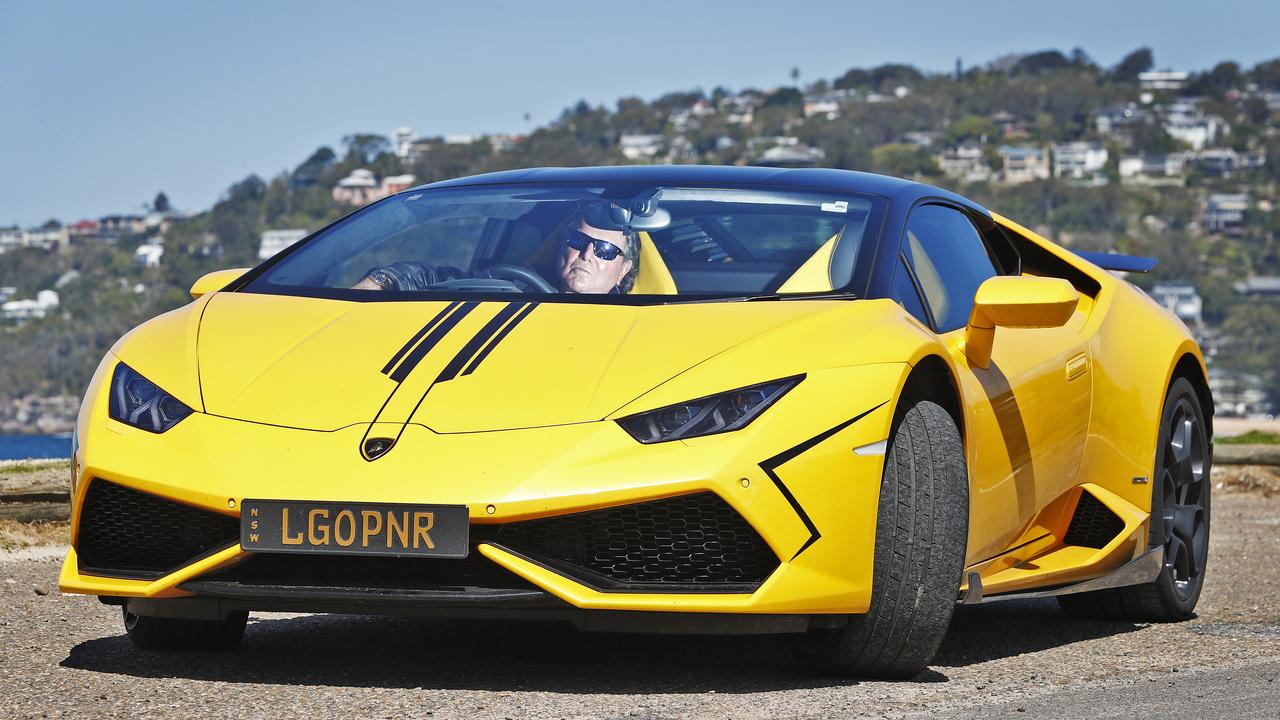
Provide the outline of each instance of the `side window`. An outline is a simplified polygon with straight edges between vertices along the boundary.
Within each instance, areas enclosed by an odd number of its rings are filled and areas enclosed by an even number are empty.
[[[940,333],[965,327],[971,310],[975,293],[980,283],[997,274],[983,242],[972,222],[963,213],[942,205],[923,205],[913,210],[907,224],[907,236],[903,244],[903,252],[919,284]]]
[[[894,279],[891,299],[899,303],[910,314],[927,326],[931,325],[930,320],[907,268],[905,260],[901,260],[897,265]]]

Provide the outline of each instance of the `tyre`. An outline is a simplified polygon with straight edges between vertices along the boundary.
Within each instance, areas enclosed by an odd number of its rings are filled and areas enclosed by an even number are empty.
[[[1162,412],[1152,487],[1150,548],[1164,547],[1164,564],[1156,580],[1145,584],[1058,597],[1059,604],[1068,615],[1089,619],[1137,622],[1169,622],[1191,619],[1203,586],[1207,562],[1210,520],[1210,497],[1211,443],[1201,402],[1191,383],[1185,378],[1178,378],[1170,387]]]
[[[243,611],[230,613],[223,621],[211,621],[141,616],[131,613],[126,605],[122,608],[126,633],[135,647],[148,650],[232,650],[238,647],[244,634],[248,613]]]
[[[827,674],[908,679],[921,673],[934,656],[948,628],[961,582],[968,529],[968,484],[965,458],[960,434],[953,419],[941,406],[929,401],[908,402],[895,421],[887,451],[879,498],[870,608],[866,614],[852,616],[848,624],[840,629],[813,630],[792,640],[792,650],[798,662],[809,670]]]

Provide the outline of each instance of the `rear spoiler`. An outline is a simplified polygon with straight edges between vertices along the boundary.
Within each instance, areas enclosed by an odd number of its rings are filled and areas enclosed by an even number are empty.
[[[1139,273],[1148,273],[1159,263],[1158,259],[1153,258],[1112,253],[1077,251],[1078,256],[1106,270]]]

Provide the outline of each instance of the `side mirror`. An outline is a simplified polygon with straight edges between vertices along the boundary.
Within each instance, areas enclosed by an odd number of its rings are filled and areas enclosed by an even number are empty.
[[[1074,287],[1065,279],[1024,276],[998,276],[986,280],[977,290],[965,337],[965,352],[971,366],[984,369],[989,366],[996,327],[1019,328],[1041,328],[1060,327],[1070,319],[1076,308],[1080,296]]]
[[[190,293],[193,299],[197,299],[206,294],[220,290],[233,282],[247,272],[250,268],[237,268],[210,272],[197,279],[190,289]]]

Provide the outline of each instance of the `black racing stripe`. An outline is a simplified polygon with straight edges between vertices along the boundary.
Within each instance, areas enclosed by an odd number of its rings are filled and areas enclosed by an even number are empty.
[[[430,334],[407,355],[402,363],[392,372],[390,377],[398,383],[402,382],[416,367],[427,354],[463,319],[479,305],[479,301],[469,301],[462,304],[452,313],[440,322]]]
[[[530,303],[493,338],[491,342],[480,351],[462,373],[464,376],[472,373],[497,345],[519,324],[535,309],[538,303]]]
[[[810,536],[791,558],[793,560],[822,536],[810,517],[776,473],[776,468],[810,449],[878,409],[887,403],[882,403],[822,433],[759,463],[759,466],[774,483],[810,532]]]
[[[460,303],[460,301],[454,301],[447,306],[442,310],[416,333],[412,338],[399,349],[381,371],[384,375],[390,373],[392,369],[409,350],[434,326],[444,317],[455,309]]]
[[[463,347],[450,361],[435,380],[436,383],[446,382],[455,378],[464,365],[479,351],[482,346],[492,338],[507,321],[521,309],[522,304],[513,302],[508,304],[483,326],[481,330],[466,343]]]

